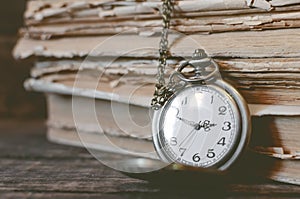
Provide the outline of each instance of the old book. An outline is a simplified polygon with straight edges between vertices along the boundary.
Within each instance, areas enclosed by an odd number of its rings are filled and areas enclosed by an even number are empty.
[[[50,141],[62,144],[66,144],[72,146],[85,147],[91,150],[95,150],[112,153],[131,156],[150,158],[152,159],[159,160],[153,145],[151,141],[147,140],[118,136],[112,136],[105,133],[99,132],[86,132],[82,130],[77,131],[73,126],[73,128],[61,127],[57,127],[49,126],[48,129],[47,136]]]
[[[84,89],[79,89],[68,87],[55,83],[41,83],[37,80],[33,80],[30,84],[34,89],[48,93],[49,125],[54,127],[77,128],[86,132],[96,132],[103,131],[110,135],[119,136],[131,137],[139,139],[151,139],[151,112],[149,108],[149,102],[151,95],[146,96],[143,98],[138,95],[134,95],[129,97],[125,95],[113,95],[109,92],[96,92],[92,90]],[[299,156],[300,146],[298,142],[299,138],[298,132],[300,117],[300,106],[266,105],[250,105],[251,113],[253,117],[253,135],[252,148],[260,151],[266,154],[268,148],[279,147],[283,148],[284,152],[281,156],[288,155]],[[270,154],[276,154],[275,152]]]
[[[178,33],[170,34],[169,43],[172,47],[170,50],[172,57],[190,57],[196,48],[202,48],[206,50],[209,55],[213,57],[232,58],[274,58],[278,57],[287,58],[295,58],[300,56],[298,40],[300,33],[299,29],[294,29],[265,31],[257,32],[253,31],[241,32],[229,32],[209,35],[195,34],[187,37]],[[159,35],[147,36],[143,36],[135,34],[128,35],[124,34],[120,34],[113,37],[108,36],[67,37],[51,40],[36,40],[25,38],[21,38],[18,42],[14,50],[14,54],[15,58],[22,59],[32,56],[38,56],[51,58],[68,58],[85,57],[89,55],[91,57],[103,57],[108,56],[117,57],[121,56],[139,58],[152,58],[158,56],[157,50],[160,37]],[[134,41],[129,46],[127,41]]]
[[[187,34],[204,33],[213,33],[235,31],[257,30],[280,29],[295,28],[300,27],[300,20],[298,19],[299,11],[293,6],[291,11],[283,10],[281,11],[275,10],[271,12],[263,13],[259,10],[256,14],[252,9],[250,13],[232,13],[231,15],[228,13],[216,12],[216,15],[200,16],[195,16],[187,18],[183,16],[176,16],[171,25],[171,29]],[[94,17],[84,18],[73,18],[64,22],[60,21],[59,23],[43,23],[43,21],[39,22],[38,24],[30,25],[25,29],[21,29],[20,33],[29,37],[39,39],[48,39],[58,37],[80,36],[116,34],[123,32],[130,33],[149,34],[153,34],[160,31],[161,20],[159,16],[156,15],[152,17],[130,20],[129,19],[123,20],[111,17],[107,19],[98,19]]]
[[[93,16],[99,18],[109,17],[132,16],[130,17],[141,15],[149,15],[159,16],[158,10],[161,6],[161,1],[155,1],[100,1],[88,0],[77,2],[66,0],[57,0],[55,1],[29,1],[27,7],[25,14],[26,21],[40,22],[45,19],[74,17],[80,17]],[[250,10],[250,6],[254,7],[257,6],[269,10],[279,5],[273,5],[265,1],[260,4],[248,0],[248,6],[244,0],[233,1],[233,0],[220,1],[212,0],[210,1],[204,1],[200,4],[193,1],[176,1],[175,9],[179,13],[187,13],[199,11],[228,10],[241,10],[246,9]],[[293,4],[290,2],[287,2],[280,6]],[[295,4],[298,2],[292,2]]]
[[[73,66],[71,62],[64,64],[63,69],[57,66],[41,69],[37,68],[33,69],[33,75],[40,74],[34,77],[41,81],[50,82],[54,82],[71,87],[76,83],[75,87],[86,89],[95,89],[109,93],[116,93],[121,92],[125,94],[128,92],[129,94],[135,89],[141,95],[147,96],[150,99],[151,94],[155,85],[155,75],[156,71],[155,66],[151,61],[142,63],[142,61],[142,59],[136,62],[128,59],[128,63],[122,62],[116,62],[115,66],[107,67],[103,66],[101,69],[101,62],[85,64],[85,68],[76,69],[75,64]],[[222,71],[222,77],[233,84],[243,95],[248,103],[253,104],[276,104],[299,105],[300,101],[299,100],[300,92],[298,80],[300,78],[299,74],[293,71],[289,72],[285,71],[285,72],[276,70],[276,67],[272,67],[273,71],[258,72],[259,67],[257,71],[254,67],[247,72],[245,67],[242,71]],[[99,66],[96,68],[92,68],[93,64]],[[175,69],[169,68],[169,73]],[[277,61],[268,62],[269,65]],[[260,64],[264,65],[263,60]],[[143,65],[138,65],[139,62]]]
[[[74,1],[64,0],[47,1],[43,0],[38,0],[32,1],[28,1],[27,9],[25,13],[25,21],[34,23],[49,22],[49,19],[62,18],[79,18],[91,16],[101,19],[127,17],[135,18],[139,16],[146,16],[159,17],[158,11],[162,5],[161,1],[156,0],[152,1],[102,1],[86,0],[78,2]],[[264,0],[225,0],[221,1],[217,0],[204,1],[200,4],[194,0],[185,1],[179,0],[175,2],[174,8],[179,17],[183,14],[191,15],[204,15],[203,11],[207,15],[219,15],[225,11],[232,13],[239,13],[264,12],[274,10],[283,10],[287,11],[291,9],[290,5],[296,5],[300,4],[300,0],[292,0],[288,1],[280,0],[274,0],[270,1]],[[213,11],[219,11],[217,12],[209,13]]]
[[[211,35],[192,35],[191,38],[182,38],[178,40],[176,35],[171,35],[172,52],[173,58],[178,60],[182,56],[190,56],[195,48],[195,41],[199,41],[211,55],[219,58],[218,61],[221,66],[221,71],[225,79],[230,81],[238,88],[250,103],[267,104],[291,104],[295,105],[299,104],[299,76],[297,64],[299,61],[299,44],[293,41],[299,33],[298,29],[291,29],[287,30],[283,30],[256,32],[239,32],[223,33]],[[103,36],[72,38],[67,38],[54,40],[44,41],[25,39],[20,40],[14,52],[15,56],[19,58],[25,58],[31,55],[49,57],[68,57],[85,56],[89,55],[88,59],[95,59],[99,62],[84,64],[88,68],[97,66],[97,70],[106,70],[105,62],[100,60],[110,56],[116,57],[122,56],[124,60],[117,64],[121,70],[112,68],[108,73],[113,73],[112,70],[118,73],[122,74],[121,69],[123,68],[125,72],[131,69],[132,76],[126,79],[122,78],[126,83],[142,81],[145,83],[154,83],[155,79],[154,77],[156,64],[154,60],[157,56],[156,45],[159,41],[159,37],[155,36],[147,37],[136,35],[122,35],[112,38],[111,42],[105,42],[98,48],[92,50],[95,43],[109,40],[109,37]],[[54,70],[58,70],[59,66],[54,63],[47,67],[41,67],[41,71]],[[108,78],[118,83],[119,76],[111,74]],[[74,72],[76,67],[79,68],[79,62],[69,64]],[[133,63],[137,60],[134,68],[130,69],[130,65],[125,62]],[[66,71],[68,63],[63,61],[57,64],[63,63]],[[126,45],[127,41],[136,41],[131,45]],[[143,69],[137,69],[140,62]],[[69,75],[69,84],[73,78]],[[227,50],[229,45],[231,48],[230,52]],[[254,39],[257,42],[252,42],[250,38]],[[63,78],[57,77],[61,79],[55,81],[62,81]],[[143,75],[143,70],[148,74]],[[50,72],[48,76],[50,79]]]
[[[47,39],[60,37],[117,34],[124,31],[128,33],[136,33],[149,35],[160,31],[161,19],[159,10],[161,9],[161,1],[102,1],[100,2],[87,0],[78,2],[66,0],[49,1],[41,0],[28,1],[27,9],[25,13],[25,22],[27,26],[19,32],[24,36],[39,39]],[[232,31],[258,30],[277,29],[295,28],[300,26],[298,15],[300,2],[296,0],[292,2],[288,1],[276,1],[257,0],[253,1],[237,0],[228,0],[224,1],[214,0],[204,1],[200,4],[195,1],[176,1],[174,7],[176,14],[171,22],[171,29],[187,34],[204,33],[212,33]]]
[[[111,110],[108,105],[111,102],[103,100],[96,100],[95,106],[101,128],[104,131],[100,131],[96,124],[90,124],[96,121],[84,106],[80,106],[80,118],[75,119],[76,125],[74,125],[74,120],[72,110],[72,100],[71,96],[52,94],[47,95],[49,109],[48,134],[49,140],[58,143],[82,147],[86,147],[92,150],[98,150],[120,154],[129,155],[133,157],[142,157],[154,159],[158,159],[155,152],[151,141],[151,137],[147,137],[144,133],[137,136],[122,132],[119,127],[116,127],[113,121]],[[293,133],[295,125],[299,124],[300,116],[293,116],[293,123],[286,117],[282,116],[276,117],[272,116],[267,118],[255,118],[256,122],[260,122],[264,124],[264,131],[260,130],[254,132],[256,138],[252,139],[251,144],[252,149],[258,152],[273,156],[271,164],[260,160],[261,167],[259,171],[254,172],[255,175],[261,175],[278,181],[296,184],[300,184],[298,173],[299,165],[296,159],[300,158],[299,152],[292,154],[288,150],[284,151],[283,147],[270,147],[266,151],[267,147],[255,147],[255,144],[262,144],[262,137],[269,137],[270,132],[272,135],[273,143],[279,143],[286,138],[288,141]],[[146,111],[131,104],[132,116],[139,125],[144,125],[149,123],[149,118],[145,118]],[[79,97],[76,101],[85,105],[94,100],[91,98]],[[121,126],[124,132],[125,125],[127,122],[127,133],[134,127],[128,124],[126,119]],[[271,132],[274,127],[281,127],[276,134]],[[118,113],[123,113],[123,109],[119,107]],[[299,135],[295,135],[294,139],[299,139]],[[271,139],[269,138],[264,140],[270,143]],[[126,106],[124,103],[119,106]],[[256,162],[259,159],[255,158]],[[287,123],[282,126],[286,121]],[[242,159],[248,159],[246,157]]]

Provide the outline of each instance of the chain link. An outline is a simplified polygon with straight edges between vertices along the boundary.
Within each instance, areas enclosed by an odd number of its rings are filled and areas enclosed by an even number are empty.
[[[167,60],[170,54],[169,52],[168,39],[168,33],[170,25],[171,17],[171,16],[173,12],[173,0],[162,0],[162,13],[163,27],[161,35],[161,39],[159,45],[159,59],[157,79],[158,82],[155,89],[154,96],[152,100],[151,105],[153,109],[158,110],[165,102],[165,101],[172,93],[168,91],[168,89],[166,85],[164,75],[165,77],[165,69],[167,65]]]

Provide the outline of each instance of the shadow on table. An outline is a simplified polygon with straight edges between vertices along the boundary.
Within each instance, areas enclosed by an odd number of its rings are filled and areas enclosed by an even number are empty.
[[[234,171],[224,174],[206,173],[194,171],[170,170],[163,170],[142,174],[126,174],[132,177],[142,179],[148,182],[144,188],[148,188],[155,191],[151,194],[138,194],[142,198],[220,198],[227,198],[232,196],[245,195],[256,196],[260,194],[266,194],[266,193],[262,186],[271,182],[266,177],[272,169],[274,165],[273,159],[250,151],[235,165]],[[128,195],[129,199],[132,195]]]

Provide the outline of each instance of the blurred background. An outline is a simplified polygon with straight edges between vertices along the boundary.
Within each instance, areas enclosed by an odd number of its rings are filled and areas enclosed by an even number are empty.
[[[30,92],[26,92],[23,87],[23,83],[26,78],[29,77],[30,69],[32,66],[32,60],[20,61],[12,59],[12,50],[17,40],[18,30],[23,24],[23,16],[26,0],[11,0],[3,2],[0,8],[0,64],[1,68],[0,77],[0,120],[9,120],[13,119],[18,120],[45,119],[46,117],[46,103],[43,94]]]

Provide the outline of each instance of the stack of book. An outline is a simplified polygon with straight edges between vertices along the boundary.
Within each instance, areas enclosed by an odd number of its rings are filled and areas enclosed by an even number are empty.
[[[87,0],[74,1],[66,0],[29,0],[25,14],[25,27],[20,30],[20,38],[14,50],[15,59],[36,58],[31,74],[31,78],[25,82],[25,87],[29,90],[45,92],[48,102],[48,137],[51,141],[118,153],[123,153],[157,159],[153,146],[151,140],[151,115],[150,104],[156,80],[158,52],[162,20],[160,14],[161,2],[157,0],[147,1],[117,1],[107,0],[103,1]],[[230,0],[222,1],[214,0],[199,2],[194,0],[186,1],[175,1],[175,13],[171,22],[170,45],[171,57],[166,71],[169,75],[183,57],[190,57],[196,48],[203,48],[219,64],[222,77],[236,87],[248,102],[253,120],[253,132],[250,148],[258,153],[271,156],[280,163],[268,173],[267,177],[280,181],[300,184],[300,162],[296,159],[300,159],[300,40],[300,0],[250,0]]]

